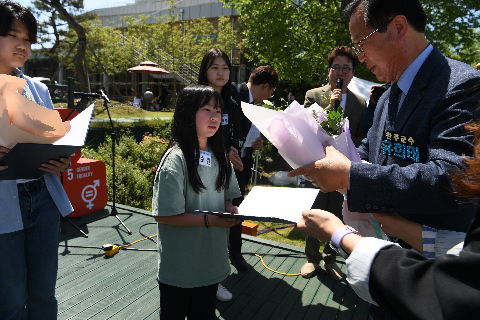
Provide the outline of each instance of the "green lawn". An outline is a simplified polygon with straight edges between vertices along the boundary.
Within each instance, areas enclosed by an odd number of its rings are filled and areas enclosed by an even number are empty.
[[[140,108],[134,107],[130,104],[112,100],[108,105],[111,118],[154,118],[169,117],[173,117],[173,110],[165,111],[147,111]],[[96,118],[108,118],[108,114],[106,109],[103,104],[103,99],[96,99],[96,104],[94,114]],[[57,108],[65,108],[67,103],[58,103],[54,105]]]

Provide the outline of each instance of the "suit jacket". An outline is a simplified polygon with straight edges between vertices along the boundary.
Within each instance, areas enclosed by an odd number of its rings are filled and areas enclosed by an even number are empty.
[[[238,83],[232,83],[232,97],[235,101],[240,109],[239,115],[240,113],[241,117],[241,123],[242,129],[246,136],[248,133],[250,129],[251,125],[251,121],[245,116],[241,110],[241,103],[242,101],[248,103],[250,103],[249,90],[246,84],[247,83],[236,84]]]
[[[248,103],[250,102],[249,94],[249,90],[246,83],[236,84],[238,83],[232,83],[232,97],[235,101],[238,106],[238,112],[236,113],[237,119],[240,124],[241,130],[243,133],[242,141],[245,142],[248,133],[251,127],[251,122],[243,113],[241,109],[241,101]],[[242,196],[246,195],[245,194],[245,187],[248,183],[251,177],[251,169],[253,165],[253,161],[252,156],[253,152],[253,148],[248,147],[244,157],[242,157],[242,161],[244,169],[241,171],[235,170],[235,174],[239,185]],[[235,202],[235,205],[239,205],[239,202]]]
[[[391,246],[379,251],[371,267],[370,273],[369,290],[372,297],[386,313],[395,318],[404,319],[470,319],[477,318],[480,313],[480,279],[478,268],[480,264],[480,216],[478,212],[475,220],[474,220],[466,237],[463,250],[458,257],[450,254],[445,254],[435,259],[426,259],[422,254],[409,250],[402,249],[397,246]]]
[[[475,114],[478,107],[478,92],[469,89],[480,80],[480,72],[465,64],[445,57],[435,47],[417,73],[396,117],[393,130],[403,136],[413,138],[419,149],[418,162],[405,158],[388,155],[391,150],[386,147],[388,143],[384,137],[388,112],[389,90],[380,98],[376,110],[372,127],[358,149],[361,158],[373,164],[352,163],[350,171],[350,190],[348,198],[349,210],[355,212],[396,213],[409,220],[438,229],[466,232],[475,214],[475,206],[463,204],[452,193],[450,174],[464,167],[462,155],[472,155],[473,145],[473,135],[464,129],[464,125],[477,117]],[[476,94],[477,100],[471,98]]]
[[[229,151],[232,146],[238,150],[245,140],[245,135],[240,124],[241,114],[242,113],[234,99],[231,97],[226,101],[224,101],[223,115],[228,115],[228,122],[226,125],[222,125],[222,129],[223,133],[225,149]]]
[[[351,137],[356,147],[358,147],[364,138],[366,138],[366,134],[363,130],[363,119],[366,107],[366,102],[365,98],[355,94],[351,91],[347,89],[347,99],[343,117],[348,117],[349,121]],[[304,107],[309,107],[315,102],[322,107],[325,108],[325,104],[322,100],[323,95],[330,98],[331,92],[330,85],[325,85],[325,86],[309,90],[306,94],[305,97]],[[327,105],[327,109],[331,107]]]

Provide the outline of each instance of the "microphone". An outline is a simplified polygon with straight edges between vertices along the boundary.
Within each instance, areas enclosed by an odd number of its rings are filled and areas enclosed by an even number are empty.
[[[99,94],[101,97],[102,98],[108,102],[106,103],[110,103],[110,101],[106,94],[105,93],[102,89],[99,89]]]
[[[101,98],[101,96],[99,94],[95,93],[90,93],[78,92],[74,92],[74,96],[84,97],[89,98]]]
[[[342,90],[343,88],[343,80],[342,78],[338,78],[336,81],[336,85],[337,89],[338,89]],[[335,110],[339,107],[341,102],[338,100],[336,100],[335,103]]]

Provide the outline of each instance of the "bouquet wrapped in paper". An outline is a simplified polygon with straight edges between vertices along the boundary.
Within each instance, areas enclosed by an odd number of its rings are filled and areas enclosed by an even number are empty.
[[[279,153],[293,169],[316,161],[325,157],[323,143],[327,142],[344,155],[350,160],[356,162],[362,162],[350,135],[348,118],[342,119],[336,123],[327,124],[331,122],[328,112],[315,103],[307,109],[294,100],[283,112],[249,104],[242,102],[242,109],[245,115],[277,149]],[[345,200],[344,202],[343,215],[345,223],[355,228],[364,236],[385,238],[376,221],[368,214],[349,212]],[[326,126],[331,129],[329,133],[322,127]],[[332,134],[333,130],[338,130],[338,134]]]
[[[278,150],[279,153],[292,168],[295,169],[306,164],[316,161],[325,157],[323,146],[323,142],[328,142],[348,158],[352,161],[360,162],[360,157],[351,139],[349,129],[348,118],[343,121],[342,129],[340,134],[335,136],[329,135],[322,127],[319,123],[322,120],[313,116],[314,112],[318,115],[322,109],[316,103],[307,109],[294,100],[289,107],[282,112],[253,105],[242,102],[242,109],[245,115]]]
[[[35,103],[22,95],[26,80],[17,77],[5,75],[0,75],[0,145],[10,149],[18,143],[52,144],[67,134],[70,129],[70,121],[63,122],[59,114],[56,110],[48,109]]]

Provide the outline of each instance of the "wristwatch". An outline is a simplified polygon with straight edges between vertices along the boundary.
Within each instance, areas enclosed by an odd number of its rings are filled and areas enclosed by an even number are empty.
[[[360,235],[358,231],[353,228],[349,226],[345,226],[335,231],[331,239],[331,243],[338,248],[341,248],[341,243],[344,236],[348,234],[353,233]]]
[[[331,239],[330,243],[330,247],[345,259],[347,259],[349,255],[341,248],[341,242],[344,236],[348,234],[353,233],[360,235],[358,231],[353,228],[349,226],[345,226],[335,231]]]

